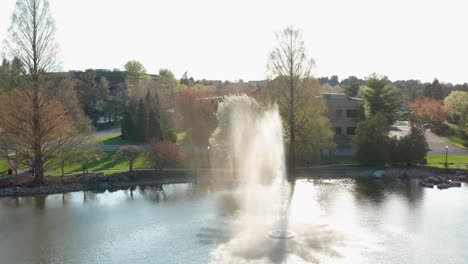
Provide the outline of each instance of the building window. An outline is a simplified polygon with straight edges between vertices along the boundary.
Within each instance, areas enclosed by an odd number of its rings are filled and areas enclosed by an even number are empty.
[[[358,113],[356,109],[347,109],[346,112],[346,117],[349,118],[354,118],[358,117]]]
[[[337,118],[341,118],[342,116],[342,109],[336,109],[335,112],[335,117]]]
[[[335,134],[338,135],[342,135],[342,128],[340,127],[336,127],[335,130]]]
[[[347,127],[346,130],[346,134],[349,135],[355,135],[355,133],[356,127]]]

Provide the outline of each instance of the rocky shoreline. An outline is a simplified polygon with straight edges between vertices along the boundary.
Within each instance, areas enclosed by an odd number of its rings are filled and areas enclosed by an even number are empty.
[[[378,179],[391,178],[397,178],[404,179],[415,178],[419,179],[420,186],[428,188],[436,188],[441,190],[445,189],[461,187],[463,182],[468,182],[468,171],[466,170],[443,169],[433,168],[416,168],[389,168],[376,170],[368,169],[358,169],[346,170],[333,168],[331,169],[324,169],[318,170],[313,168],[309,169],[302,169],[302,178],[332,179],[351,178],[374,178]]]
[[[33,186],[31,177],[21,177],[5,179],[0,178],[0,197],[16,197],[40,195],[56,194],[79,191],[92,191],[90,190],[103,191],[107,190],[112,191],[124,189],[140,185],[154,185],[184,183],[192,183],[197,181],[198,177],[195,173],[173,172],[175,171],[139,171],[131,173],[121,173],[108,176],[101,174],[83,176],[51,177],[47,177],[48,184],[44,186]],[[378,178],[416,178],[420,179],[420,185],[424,187],[431,188],[446,189],[454,187],[461,187],[461,182],[468,182],[468,171],[438,169],[430,168],[391,168],[379,170],[365,169],[312,169],[303,169],[299,171],[299,178],[326,178],[330,179],[349,178],[371,177]],[[208,179],[216,176],[218,172],[208,170],[203,173]]]
[[[140,185],[155,185],[193,182],[194,177],[188,176],[182,173],[166,172],[162,172],[146,171],[148,172],[128,173],[123,173],[106,176],[101,174],[82,176],[56,177],[47,177],[48,184],[43,186],[35,186],[31,184],[33,178],[27,177],[21,177],[21,179],[12,179],[6,180],[0,179],[0,197],[18,197],[40,195],[56,194],[80,191],[89,191],[93,190],[98,191],[114,191],[128,188]]]

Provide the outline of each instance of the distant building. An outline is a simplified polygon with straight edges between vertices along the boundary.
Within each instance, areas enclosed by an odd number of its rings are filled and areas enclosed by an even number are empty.
[[[323,94],[327,107],[326,114],[330,121],[332,129],[335,134],[335,143],[340,147],[349,146],[352,138],[355,134],[355,132],[358,122],[361,121],[362,111],[362,99],[351,97],[345,94],[339,93],[327,93]]]

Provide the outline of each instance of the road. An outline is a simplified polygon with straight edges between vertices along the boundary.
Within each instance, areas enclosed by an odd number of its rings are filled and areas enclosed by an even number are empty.
[[[451,155],[468,155],[468,151],[467,149],[463,149],[449,142],[449,141],[442,138],[429,131],[426,131],[426,139],[429,145],[430,150],[428,154],[429,155],[445,155],[446,151],[446,146],[448,146],[448,154]]]

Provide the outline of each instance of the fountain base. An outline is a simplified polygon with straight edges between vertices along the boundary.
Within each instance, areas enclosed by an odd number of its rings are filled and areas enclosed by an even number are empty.
[[[277,239],[291,239],[295,237],[294,233],[293,233],[289,231],[279,230],[275,230],[277,231],[273,231],[269,232],[269,236],[272,238]]]

